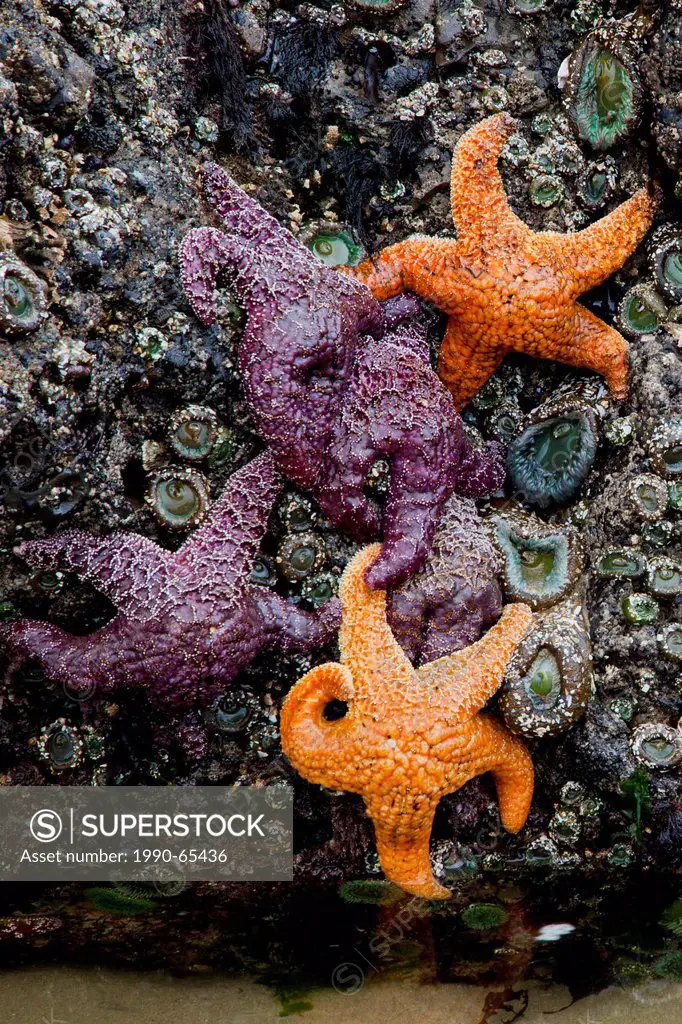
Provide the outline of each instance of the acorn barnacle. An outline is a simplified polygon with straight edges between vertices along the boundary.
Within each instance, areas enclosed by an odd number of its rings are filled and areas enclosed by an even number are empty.
[[[348,265],[352,266],[358,263],[363,255],[361,247],[354,241],[350,234],[337,223],[330,221],[324,221],[317,224],[309,226],[302,231],[300,237],[301,242],[313,253],[320,262],[329,267]]]
[[[650,245],[649,265],[658,287],[666,297],[676,303],[682,302],[682,232],[673,225],[666,225],[653,235]]]
[[[575,594],[548,611],[538,615],[510,661],[500,693],[500,709],[508,726],[513,732],[530,737],[552,735],[564,731],[583,714],[592,691],[592,660],[588,626],[582,600]]]
[[[208,488],[205,478],[194,470],[174,467],[170,467],[158,473],[153,479],[150,491],[146,499],[160,524],[175,530],[184,530],[196,525],[202,521],[206,514],[209,504]]]
[[[663,476],[669,478],[682,477],[682,416],[675,415],[656,424],[645,442],[648,455],[654,469]]]
[[[41,757],[50,767],[54,772],[60,772],[77,766],[83,759],[84,744],[77,730],[63,718],[60,718],[42,730],[37,745]]]
[[[196,405],[191,405],[174,412],[171,418],[168,440],[175,452],[183,458],[189,460],[200,460],[209,455],[216,441],[218,429],[217,417],[214,411],[207,407]]]
[[[327,559],[328,555],[324,542],[319,535],[310,530],[286,535],[279,546],[276,562],[281,575],[291,582],[297,582],[303,580],[317,572],[323,567]]]
[[[577,530],[571,526],[559,528],[548,526],[535,516],[518,510],[491,515],[492,538],[503,557],[503,575],[505,596],[512,601],[521,601],[528,604],[535,610],[544,609],[558,602],[573,588],[582,570],[584,557],[582,544]]]
[[[630,137],[640,122],[643,100],[643,86],[637,63],[636,49],[626,41],[627,28],[624,21],[601,26],[590,33],[569,57],[563,102],[576,135],[598,151],[607,150]]]
[[[512,441],[508,451],[507,464],[513,488],[528,502],[545,509],[553,504],[565,503],[576,494],[593,465],[599,441],[598,418],[592,407],[582,400],[569,398],[543,404],[532,412],[526,421],[529,425]]]
[[[644,520],[653,522],[661,518],[665,513],[668,506],[668,489],[664,481],[654,474],[647,473],[639,475],[631,479],[628,485],[627,491],[630,501],[638,515]]]
[[[624,296],[619,306],[617,318],[618,325],[623,332],[630,337],[636,338],[640,335],[654,333],[667,317],[667,308],[665,303],[654,289],[648,283],[642,283],[634,286]]]
[[[15,336],[26,334],[37,329],[45,315],[46,305],[45,289],[39,278],[23,263],[13,256],[0,254],[0,335]]]
[[[637,727],[633,732],[631,739],[632,750],[637,760],[648,767],[662,769],[676,767],[682,760],[682,739],[679,731],[661,723],[647,723]]]

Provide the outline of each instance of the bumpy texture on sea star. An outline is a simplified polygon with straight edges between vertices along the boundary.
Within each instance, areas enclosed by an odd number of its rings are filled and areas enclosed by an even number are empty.
[[[473,499],[451,498],[445,505],[434,539],[432,548],[422,569],[403,584],[388,593],[388,622],[398,642],[414,664],[428,663],[474,643],[499,619],[502,609],[502,597],[498,578],[502,569],[502,561],[479,517]]]
[[[341,662],[319,665],[302,678],[288,694],[281,712],[282,749],[294,767],[311,782],[360,794],[374,823],[378,853],[386,877],[409,892],[427,898],[449,898],[450,892],[433,878],[429,857],[429,839],[438,799],[460,788],[467,780],[490,770],[495,777],[503,826],[514,833],[524,825],[529,811],[533,787],[533,765],[527,750],[499,721],[479,712],[500,685],[508,661],[531,623],[531,610],[521,603],[507,606],[499,622],[476,644],[415,670],[400,647],[387,623],[385,592],[369,590],[363,576],[379,549],[373,544],[363,549],[348,566],[341,583],[342,622],[340,634]],[[340,701],[349,707],[344,717],[336,717]]]
[[[388,299],[405,291],[415,292],[450,316],[440,353],[438,372],[460,409],[475,395],[508,353],[515,351],[596,371],[605,377],[615,400],[626,398],[628,381],[628,344],[622,336],[576,302],[579,296],[605,281],[627,261],[650,226],[658,201],[658,189],[652,184],[588,228],[570,235],[553,232],[535,233],[511,211],[497,166],[499,156],[516,123],[508,113],[491,116],[464,134],[454,151],[451,184],[451,206],[458,239],[416,236],[389,247],[355,267],[343,269],[346,274],[368,285],[378,299]]]
[[[324,265],[218,167],[210,163],[203,171],[208,199],[223,219],[226,231],[206,227],[190,231],[181,244],[180,256],[184,287],[199,318],[207,325],[216,320],[215,285],[221,270],[230,274],[247,312],[247,325],[239,348],[239,364],[257,429],[269,445],[281,469],[297,484],[312,493],[334,524],[359,540],[374,539],[383,525],[384,544],[376,563],[368,570],[368,583],[376,589],[399,584],[420,567],[429,549],[442,505],[452,492],[475,497],[496,489],[504,479],[504,465],[495,445],[481,452],[470,445],[451,399],[430,367],[428,349],[422,327],[398,325],[419,306],[406,296],[395,300],[383,310],[365,286],[342,276]],[[391,485],[383,516],[365,493],[365,476],[378,458],[391,461]]]
[[[0,633],[14,653],[39,659],[48,677],[77,689],[106,693],[118,687],[143,687],[157,705],[180,710],[201,709],[221,694],[227,685],[264,647],[275,645],[282,651],[308,651],[332,639],[339,622],[338,600],[331,601],[316,614],[302,611],[271,591],[250,583],[250,572],[279,489],[279,476],[269,453],[265,453],[234,474],[204,522],[175,553],[164,549],[145,536],[124,532],[98,538],[82,531],[67,531],[46,540],[23,543],[16,551],[32,565],[72,571],[104,592],[118,608],[117,616],[103,628],[87,636],[74,636],[46,622],[25,619],[4,627]]]

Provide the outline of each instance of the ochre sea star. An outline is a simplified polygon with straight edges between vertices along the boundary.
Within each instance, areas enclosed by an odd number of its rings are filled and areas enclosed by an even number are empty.
[[[285,699],[281,715],[282,748],[292,764],[307,780],[332,788],[361,794],[374,824],[379,857],[386,877],[409,892],[427,898],[448,898],[451,893],[432,876],[429,857],[429,838],[438,800],[474,777],[490,770],[496,781],[502,824],[513,833],[523,827],[529,811],[533,787],[533,765],[526,748],[498,720],[479,712],[501,683],[505,667],[531,622],[531,610],[523,604],[507,605],[499,622],[480,640],[462,651],[414,669],[387,625],[385,592],[368,589],[363,574],[377,554],[377,545],[364,548],[347,567],[341,585],[342,623],[340,635],[341,663],[327,663],[314,668],[295,685]],[[347,703],[347,713],[338,718],[339,702]]]
[[[317,613],[304,612],[270,590],[250,583],[250,572],[281,484],[270,454],[264,453],[232,476],[222,496],[213,504],[205,521],[175,553],[164,549],[145,536],[126,532],[97,537],[82,531],[66,531],[46,540],[23,543],[16,551],[34,566],[71,570],[106,594],[119,609],[113,620],[92,634],[77,637],[43,621],[21,620],[3,627],[0,635],[16,654],[38,658],[50,679],[105,694],[119,687],[144,687],[152,701],[171,710],[200,710],[222,693],[226,685],[266,646],[276,645],[280,650],[311,650],[332,639],[339,622],[338,600],[331,601]]]
[[[207,227],[191,230],[180,245],[183,285],[199,318],[208,325],[216,319],[215,283],[222,270],[231,275],[247,313],[247,323],[239,348],[239,364],[246,394],[258,431],[289,478],[312,493],[334,524],[360,541],[375,539],[383,528],[384,544],[376,564],[368,569],[368,583],[377,589],[397,585],[420,567],[429,549],[443,503],[452,492],[476,497],[500,487],[506,470],[496,445],[480,451],[471,446],[451,399],[431,368],[425,333],[418,323],[400,324],[407,314],[419,308],[416,298],[398,297],[383,310],[363,284],[345,278],[321,263],[220,168],[210,163],[203,169],[207,197],[222,218],[225,231]],[[382,457],[391,463],[391,484],[383,516],[364,491],[367,474],[373,463]]]
[[[508,353],[515,351],[599,372],[605,377],[615,400],[626,398],[628,381],[628,345],[624,338],[575,301],[581,295],[605,281],[626,262],[650,226],[658,201],[658,189],[650,184],[593,225],[573,234],[532,231],[510,208],[496,162],[516,123],[506,112],[483,121],[463,135],[454,151],[451,182],[451,206],[458,239],[416,236],[393,245],[355,267],[343,269],[345,273],[368,285],[378,299],[387,299],[404,291],[414,292],[448,314],[449,319],[440,354],[438,371],[460,409],[475,395]]]

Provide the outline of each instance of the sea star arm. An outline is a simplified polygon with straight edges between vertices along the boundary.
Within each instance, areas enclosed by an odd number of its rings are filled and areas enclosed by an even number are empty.
[[[366,582],[374,590],[384,590],[404,582],[423,562],[427,555],[437,526],[439,513],[448,494],[447,481],[441,480],[431,488],[424,485],[424,471],[423,452],[406,444],[394,457],[391,464],[391,483],[383,518],[383,542],[380,553],[366,572]]]
[[[514,833],[519,831],[525,823],[530,809],[534,783],[534,770],[532,760],[524,743],[512,734],[497,720],[484,714],[473,718],[472,727],[475,733],[473,744],[475,749],[488,751],[488,760],[482,770],[493,773],[497,791],[502,825],[508,831]]]
[[[366,285],[377,300],[388,300],[411,288],[411,269],[418,260],[425,241],[417,237],[413,237],[387,247],[378,253],[354,267],[338,267],[339,271]]]
[[[506,606],[500,619],[480,640],[465,649],[423,666],[417,670],[418,681],[424,686],[439,691],[445,701],[451,701],[465,715],[471,716],[480,710],[499,688],[508,662],[532,621],[532,613],[528,606],[518,603]]]
[[[585,229],[573,234],[546,233],[536,236],[547,251],[547,259],[557,261],[563,265],[572,280],[572,290],[574,298],[601,284],[621,268],[635,250],[650,227],[660,199],[660,192],[656,186],[648,185],[611,212]]]
[[[316,666],[301,679],[288,693],[283,703],[280,716],[280,727],[283,752],[290,762],[305,778],[330,788],[341,788],[345,786],[345,767],[352,752],[349,737],[349,715],[332,722],[325,720],[324,713],[327,704],[334,700],[349,702],[353,700],[355,693],[352,674],[346,666],[333,662]]]
[[[138,534],[116,533],[100,538],[82,531],[67,531],[45,540],[23,542],[15,551],[36,568],[58,567],[75,573],[95,586],[120,608],[132,615],[142,615],[148,606],[150,593],[161,591],[168,580],[171,555],[148,538]]]
[[[448,899],[452,892],[437,882],[432,873],[429,850],[433,821],[437,803],[422,798],[417,810],[411,809],[403,827],[393,807],[388,808],[380,804],[377,808],[368,801],[368,812],[374,824],[377,850],[382,869],[389,880],[411,894],[427,899]],[[414,802],[418,799],[415,793]]]
[[[629,372],[629,345],[620,333],[603,322],[590,311],[576,303],[574,309],[575,315],[569,340],[570,365],[592,370],[604,376],[613,397],[616,401],[622,401],[627,397]]]
[[[307,257],[312,264],[315,260],[314,255],[298,243],[290,232],[242,189],[226,171],[213,162],[207,162],[202,169],[204,193],[209,203],[220,216],[228,233],[239,235],[244,241],[257,245],[276,246],[281,249],[291,249],[297,261]]]
[[[376,559],[381,549],[377,543],[362,549],[347,566],[340,583],[340,595],[342,611],[342,622],[339,637],[342,662],[348,665],[352,673],[357,692],[375,698],[381,685],[408,685],[412,677],[412,667],[396,640],[387,622],[386,615],[386,595],[384,590],[371,590],[365,580],[365,572]]]
[[[471,326],[464,328],[456,317],[451,317],[448,322],[439,354],[438,367],[438,374],[452,395],[456,408],[460,410],[464,408],[495,371],[509,351],[507,347],[492,344],[485,336],[485,328],[482,328],[483,334],[477,334],[475,328]]]
[[[254,280],[250,269],[252,264],[258,263],[254,252],[243,240],[211,227],[201,227],[190,231],[183,239],[179,249],[182,284],[195,313],[202,323],[208,326],[216,323],[216,283],[220,272],[227,271],[231,276],[239,278],[244,292],[248,291]]]
[[[277,646],[279,650],[285,653],[310,650],[324,645],[333,639],[339,627],[341,619],[339,600],[335,598],[330,600],[316,612],[310,612],[303,610],[279,595],[262,587],[252,587],[251,592],[263,619],[265,643],[269,646]]]
[[[243,467],[230,478],[221,496],[212,506],[205,522],[189,538],[174,556],[176,569],[189,571],[203,587],[208,580],[215,587],[217,581],[228,587],[234,587],[237,581],[246,581],[266,530],[270,514],[281,485],[279,476],[270,453],[266,451]]]
[[[91,693],[96,689],[106,692],[117,684],[127,682],[131,669],[130,658],[134,652],[127,651],[121,619],[117,617],[93,635],[74,636],[49,623],[33,620],[23,620],[4,626],[0,632],[0,638],[4,637],[10,649],[19,656],[38,660],[49,678],[80,691]]]
[[[497,165],[500,153],[515,127],[514,119],[508,113],[500,113],[486,119],[467,131],[460,139],[453,155],[451,179],[451,209],[459,242],[464,250],[480,246],[492,237],[501,245],[519,240],[530,235],[530,229],[511,209]]]
[[[502,446],[496,442],[488,442],[483,449],[475,447],[465,436],[463,444],[463,453],[460,458],[456,489],[457,493],[465,497],[478,498],[496,491],[503,485],[506,474],[506,462]]]

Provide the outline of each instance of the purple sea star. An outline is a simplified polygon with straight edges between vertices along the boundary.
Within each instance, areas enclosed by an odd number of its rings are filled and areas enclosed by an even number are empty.
[[[340,621],[338,600],[329,601],[318,613],[304,612],[273,592],[250,582],[250,572],[279,489],[279,475],[268,451],[235,473],[203,523],[176,552],[165,550],[143,535],[120,533],[98,538],[83,531],[67,531],[46,540],[25,542],[16,549],[33,567],[59,567],[95,584],[118,607],[118,615],[104,627],[87,636],[74,636],[51,624],[34,620],[21,620],[3,627],[1,634],[14,654],[38,658],[50,679],[105,694],[120,687],[143,687],[155,704],[181,712],[202,710],[218,697],[234,677],[265,647],[276,645],[282,651],[307,651],[322,645],[333,637]]]
[[[404,296],[381,309],[367,288],[325,266],[215,164],[204,167],[204,183],[209,202],[222,217],[227,231],[206,227],[189,231],[180,248],[183,284],[198,317],[207,325],[216,320],[215,288],[219,273],[225,269],[232,279],[247,312],[247,325],[239,349],[239,364],[258,431],[270,447],[282,471],[299,486],[310,491],[334,524],[361,541],[378,536],[383,524],[384,543],[379,556],[367,573],[367,584],[377,589],[397,585],[424,564],[443,503],[453,491],[475,497],[499,487],[505,471],[497,445],[480,452],[470,445],[450,397],[430,367],[428,348],[419,327],[397,326],[418,307]],[[383,517],[364,492],[367,471],[378,458],[387,458],[391,465],[391,485]]]
[[[397,640],[415,666],[435,661],[475,643],[497,622],[502,612],[502,596],[498,578],[502,569],[502,561],[479,517],[473,500],[450,498],[445,504],[429,555],[421,570],[398,588],[389,592],[387,604],[388,622]]]

